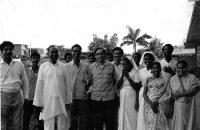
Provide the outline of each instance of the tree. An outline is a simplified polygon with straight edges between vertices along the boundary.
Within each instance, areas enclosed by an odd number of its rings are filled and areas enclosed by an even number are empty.
[[[133,44],[133,49],[135,53],[136,51],[136,44],[140,45],[141,46],[146,47],[148,46],[148,42],[146,40],[151,38],[151,36],[145,33],[146,34],[140,35],[140,31],[141,32],[139,28],[138,28],[135,30],[133,29],[129,26],[127,26],[129,32],[128,33],[124,38],[123,36],[123,41],[120,46],[129,45]]]
[[[155,37],[156,38],[154,38],[151,40],[146,48],[139,49],[137,52],[140,52],[138,53],[142,54],[146,51],[153,51],[158,58],[159,58],[163,57],[162,52],[162,48],[164,43],[163,42],[162,43],[160,39]]]
[[[162,43],[160,39],[155,37],[156,38],[154,38],[149,42],[149,46],[148,49],[154,52],[157,57],[159,58],[163,57],[162,52],[162,48],[164,43],[163,42]]]
[[[107,52],[111,52],[113,48],[114,49],[115,48],[118,42],[118,37],[116,33],[114,33],[114,35],[110,37],[109,41],[108,39],[108,35],[104,35],[104,39],[97,37],[98,36],[94,34],[93,37],[93,41],[89,44],[88,48],[90,52],[92,52],[98,47],[103,47]]]

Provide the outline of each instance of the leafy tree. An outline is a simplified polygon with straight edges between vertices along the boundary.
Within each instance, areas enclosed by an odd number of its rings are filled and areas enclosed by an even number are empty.
[[[146,51],[153,51],[158,58],[159,58],[163,57],[162,52],[162,48],[164,43],[163,42],[162,43],[160,39],[155,37],[156,38],[154,38],[151,40],[146,48],[139,49],[137,52],[140,52],[138,53],[142,54]]]
[[[135,53],[136,51],[136,44],[137,44],[144,47],[148,47],[148,42],[146,40],[151,38],[151,36],[145,33],[146,34],[140,35],[140,31],[141,32],[139,28],[138,28],[135,30],[133,29],[129,26],[127,26],[128,30],[129,31],[127,35],[123,37],[123,41],[120,46],[129,45],[133,45],[133,49]]]
[[[162,42],[161,41],[161,40],[155,37],[156,38],[152,39],[149,43],[149,45],[148,49],[154,52],[157,57],[159,58],[163,57],[162,52],[162,48],[164,43]]]
[[[92,52],[98,47],[104,47],[102,48],[106,49],[107,52],[111,52],[113,48],[115,48],[119,40],[118,41],[118,37],[116,33],[114,33],[114,35],[109,38],[109,41],[108,39],[108,35],[104,35],[104,39],[97,37],[98,36],[94,34],[93,37],[93,41],[89,44],[88,48],[90,52]]]

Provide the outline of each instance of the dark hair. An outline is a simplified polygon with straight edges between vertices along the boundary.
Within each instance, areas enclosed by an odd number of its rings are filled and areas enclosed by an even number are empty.
[[[82,52],[82,47],[78,44],[73,45],[71,48],[71,50],[72,52],[73,48],[78,47]]]
[[[94,51],[94,53],[95,55],[98,50],[102,49],[105,54],[106,54],[106,50],[105,49],[101,47],[97,47]]]
[[[94,57],[94,52],[93,54],[92,52],[88,54],[87,57]]]
[[[123,56],[124,52],[123,49],[119,47],[115,47],[112,51],[113,54],[115,52],[113,51],[119,50]]]
[[[162,48],[162,52],[164,52],[164,49],[166,46],[170,48],[169,49],[171,50],[172,53],[174,49],[174,47],[170,44],[165,44]]]
[[[52,48],[58,48],[54,45],[50,45],[47,49],[48,53],[50,50],[50,48],[54,47]]]
[[[152,67],[152,69],[154,65],[155,65],[161,69],[161,64],[158,62],[153,62]]]
[[[150,59],[155,60],[153,55],[151,53],[147,53],[143,55],[145,56],[144,57],[148,55],[150,58]]]
[[[66,54],[65,52],[64,59],[68,58],[67,57],[67,56],[71,56],[73,55],[69,52],[67,52]]]
[[[14,44],[12,42],[8,41],[3,41],[1,45],[0,46],[1,53],[6,46],[11,46],[14,51]]]
[[[141,54],[137,52],[132,55],[132,56],[136,55],[140,58],[138,59],[141,59]]]
[[[124,60],[128,63],[129,66],[130,64],[131,70],[133,68],[133,64],[132,63],[126,56],[122,56],[121,61]]]
[[[40,54],[38,52],[34,52],[31,54],[31,58],[34,57],[34,56],[39,58],[40,60]]]
[[[182,64],[183,66],[187,68],[188,67],[188,63],[184,60],[181,60],[177,62],[177,67],[178,65],[178,64]]]
[[[109,52],[105,54],[108,56],[113,56],[113,54]]]

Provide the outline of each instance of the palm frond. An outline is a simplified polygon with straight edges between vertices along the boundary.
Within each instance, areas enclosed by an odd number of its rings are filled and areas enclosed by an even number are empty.
[[[149,44],[144,37],[139,37],[136,42],[138,42],[136,43],[142,46],[147,47],[149,46]]]
[[[139,37],[140,32],[141,32],[139,28],[138,28],[135,30],[134,39],[137,39],[138,35]]]
[[[128,34],[128,35],[123,37],[123,41],[127,41],[132,40],[132,38],[130,34]]]
[[[122,42],[120,46],[129,45],[134,43],[131,41],[124,41],[123,44]]]
[[[127,26],[127,28],[129,32],[129,33],[133,40],[134,39],[135,40],[135,38],[134,38],[135,36],[134,37],[135,34],[135,30],[133,29],[129,26]]]
[[[144,34],[140,37],[144,37],[146,39],[151,39],[153,37],[149,35],[145,33],[146,34]]]

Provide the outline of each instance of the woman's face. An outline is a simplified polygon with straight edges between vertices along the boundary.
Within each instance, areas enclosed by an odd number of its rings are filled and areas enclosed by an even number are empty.
[[[144,62],[147,67],[150,67],[152,65],[153,61],[152,57],[149,55],[145,55],[144,58]]]
[[[152,66],[152,72],[154,77],[160,77],[161,69],[161,67],[159,65],[155,64]]]
[[[187,75],[188,68],[186,67],[181,63],[180,62],[177,66],[177,73],[179,77],[180,75],[180,77],[185,75],[186,73]]]
[[[123,66],[123,70],[128,71],[130,70],[130,66],[126,60],[124,59],[121,60],[121,65]]]

